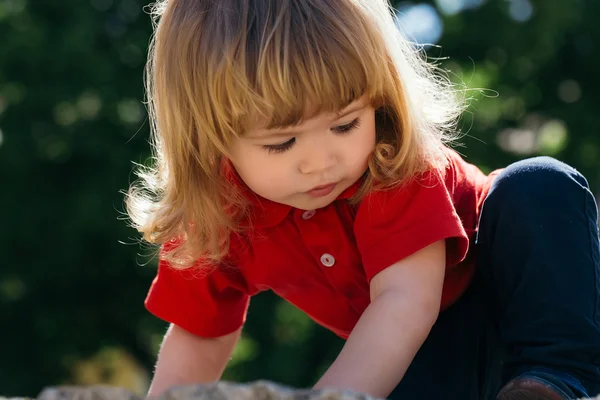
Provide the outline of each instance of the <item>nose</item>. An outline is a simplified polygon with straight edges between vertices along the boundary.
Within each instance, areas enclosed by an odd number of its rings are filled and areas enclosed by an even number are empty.
[[[303,174],[320,174],[332,169],[336,163],[336,157],[332,147],[324,145],[322,142],[309,147],[305,153],[299,164],[299,171]]]

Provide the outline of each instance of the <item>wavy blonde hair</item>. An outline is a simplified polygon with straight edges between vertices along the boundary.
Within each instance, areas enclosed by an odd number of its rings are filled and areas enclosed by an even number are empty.
[[[139,180],[130,187],[126,200],[128,213],[134,225],[148,242],[159,244],[177,241],[180,245],[162,255],[176,267],[187,268],[202,258],[205,266],[219,264],[228,253],[231,233],[242,233],[241,222],[250,206],[223,175],[221,165],[233,138],[243,135],[259,121],[268,121],[267,128],[289,126],[322,112],[337,112],[364,94],[376,110],[377,142],[364,183],[354,199],[357,203],[372,188],[398,185],[427,168],[444,166],[446,161],[443,152],[444,143],[453,139],[455,124],[464,108],[460,90],[456,90],[398,31],[390,4],[385,0],[160,0],[151,7],[154,29],[145,76],[153,147],[153,165],[138,168]]]

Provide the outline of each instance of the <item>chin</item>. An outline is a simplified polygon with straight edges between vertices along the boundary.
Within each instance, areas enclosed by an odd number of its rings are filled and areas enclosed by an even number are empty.
[[[316,198],[309,202],[311,206],[304,208],[308,210],[313,209],[323,208],[333,203],[339,194],[337,194],[331,193],[330,195],[322,197],[323,198]]]

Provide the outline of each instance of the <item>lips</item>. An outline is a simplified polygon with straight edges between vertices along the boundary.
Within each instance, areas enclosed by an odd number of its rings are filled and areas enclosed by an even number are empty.
[[[320,197],[325,196],[329,194],[334,190],[337,185],[337,183],[332,183],[330,184],[329,184],[317,186],[310,190],[306,192],[309,195],[313,197]]]

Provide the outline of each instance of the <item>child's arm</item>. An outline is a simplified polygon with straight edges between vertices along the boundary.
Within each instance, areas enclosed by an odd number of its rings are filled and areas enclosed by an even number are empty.
[[[219,380],[236,343],[240,335],[241,329],[227,335],[216,338],[203,338],[195,335],[177,326],[172,324],[167,331],[160,350],[153,380],[147,396],[155,396],[159,395],[172,386],[186,384],[213,382]]]
[[[383,398],[387,397],[400,381],[412,360],[429,333],[439,314],[445,267],[445,243],[443,239],[423,249],[383,270],[371,280],[371,302],[359,320],[338,357],[321,379],[314,388],[330,387],[355,390]]]

